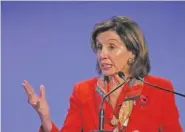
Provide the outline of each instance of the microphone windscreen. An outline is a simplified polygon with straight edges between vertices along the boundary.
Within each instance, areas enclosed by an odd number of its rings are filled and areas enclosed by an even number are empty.
[[[118,74],[120,78],[124,78],[125,76],[125,74],[121,71],[119,71]]]

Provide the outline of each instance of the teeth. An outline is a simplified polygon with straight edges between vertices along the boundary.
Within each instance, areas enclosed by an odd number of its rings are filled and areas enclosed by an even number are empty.
[[[106,68],[110,68],[112,66],[108,64],[103,64],[102,67]]]

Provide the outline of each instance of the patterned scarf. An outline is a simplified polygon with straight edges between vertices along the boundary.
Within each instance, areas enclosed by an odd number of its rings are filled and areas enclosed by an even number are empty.
[[[120,105],[119,113],[118,114],[116,119],[116,115],[113,115],[113,117],[111,121],[111,123],[114,127],[114,128],[113,132],[124,132],[127,126],[128,126],[129,118],[131,114],[133,106],[135,102],[135,99],[139,98],[142,90],[142,87],[136,87],[133,91],[132,89],[136,82],[136,80],[131,79],[133,80],[129,81],[129,87],[126,93],[125,97],[123,101]],[[96,91],[103,97],[104,97],[106,93],[107,93],[109,89],[107,89],[107,82],[105,81],[103,77],[100,77],[97,82],[97,86]],[[109,101],[109,98],[106,98],[106,101]]]

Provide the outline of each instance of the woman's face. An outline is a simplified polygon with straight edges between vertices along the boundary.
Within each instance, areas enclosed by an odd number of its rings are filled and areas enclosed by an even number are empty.
[[[126,74],[128,74],[128,59],[133,59],[134,56],[131,51],[128,51],[121,39],[117,33],[113,31],[107,31],[102,33],[101,33],[97,36],[96,41],[96,48],[97,52],[96,53],[99,65],[101,69],[103,75],[108,76],[114,75],[115,74],[119,71],[123,71]]]

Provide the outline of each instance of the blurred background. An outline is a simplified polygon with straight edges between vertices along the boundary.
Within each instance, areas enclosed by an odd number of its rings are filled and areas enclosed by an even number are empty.
[[[185,2],[109,2],[7,2],[2,2],[1,12],[2,22],[1,32],[2,64],[2,86],[1,90],[2,94],[2,132],[36,132],[40,125],[40,120],[36,113],[31,106],[27,104],[27,97],[25,92],[21,85],[22,81],[26,79],[31,83],[37,93],[39,94],[39,88],[40,84],[44,84],[46,88],[46,95],[50,107],[51,117],[58,127],[62,126],[69,104],[69,97],[75,83],[89,78],[97,76],[95,68],[96,62],[96,58],[90,47],[90,37],[92,29],[95,23],[109,18],[118,15],[128,16],[137,22],[140,26],[145,35],[148,45],[152,68],[151,74],[167,78],[171,80],[174,86],[176,91],[180,92],[185,94],[185,58]],[[180,121],[185,131],[185,107],[183,98],[176,96],[176,101],[180,114]]]

